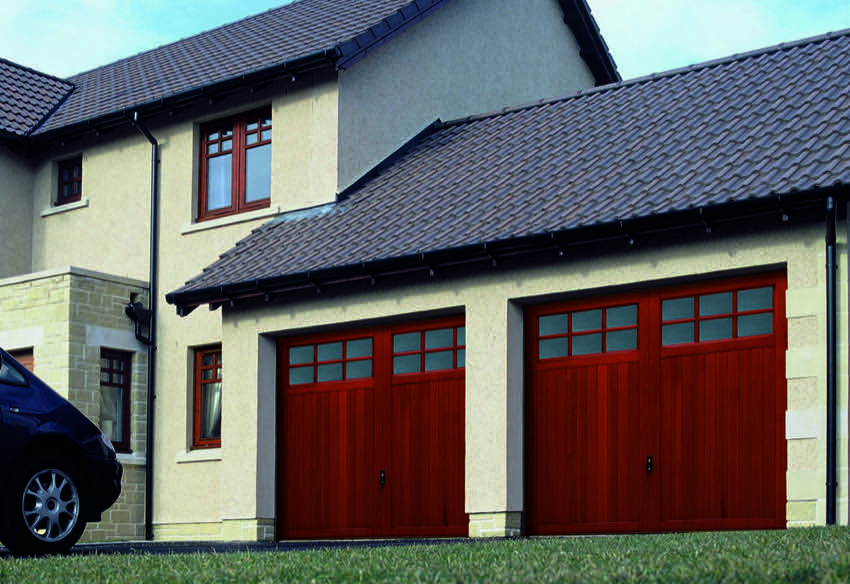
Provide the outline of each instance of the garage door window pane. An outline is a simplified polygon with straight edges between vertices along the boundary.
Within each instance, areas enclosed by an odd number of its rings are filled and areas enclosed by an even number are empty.
[[[637,305],[631,305],[627,306],[624,306],[606,309],[606,328],[615,328],[633,326],[637,325]]]
[[[714,315],[729,314],[733,312],[733,295],[731,291],[726,293],[713,294],[700,296],[699,301],[699,310],[700,316],[709,316]]]
[[[568,333],[568,314],[559,314],[557,315],[545,316],[539,317],[539,336],[548,336]]]
[[[289,381],[290,385],[295,385],[313,383],[313,369],[312,365],[307,367],[292,367],[289,371]]]
[[[312,363],[314,355],[313,350],[314,346],[310,345],[311,346],[294,347],[289,349],[289,360],[291,365],[296,365],[301,364]]]
[[[414,333],[400,334],[394,335],[393,342],[393,349],[395,353],[418,351],[421,349],[421,335],[418,331]]]
[[[577,335],[573,337],[572,355],[584,355],[598,353],[602,353],[602,335],[598,333],[594,334],[584,335]]]
[[[398,356],[393,359],[393,373],[396,374],[415,373],[420,372],[421,364],[419,354],[412,355]]]
[[[346,367],[346,379],[360,379],[372,377],[372,359],[367,360],[347,362]]]
[[[318,345],[317,353],[318,357],[317,358],[319,362],[340,360],[343,358],[342,351],[342,342],[336,342],[334,343],[322,344]]]
[[[572,318],[572,331],[576,332],[594,330],[598,330],[602,328],[602,310],[592,310],[573,313]]]
[[[662,304],[662,317],[665,321],[694,318],[694,297],[666,300]]]
[[[460,346],[465,346],[465,327],[458,327],[457,330],[457,345]]]
[[[449,347],[454,345],[454,328],[447,328],[449,329],[444,329],[428,331],[425,334],[425,349],[431,349]]]
[[[370,357],[372,354],[372,339],[359,339],[361,340],[348,341],[346,344],[346,358],[350,359],[366,357]]]
[[[679,344],[690,343],[694,343],[694,323],[683,323],[681,324],[665,325],[662,330],[662,344],[666,346]]]
[[[733,337],[733,333],[732,318],[721,318],[701,321],[699,327],[699,335],[700,341],[707,341],[725,339],[729,339]]]
[[[459,349],[457,352],[457,368],[465,368],[465,349]]]
[[[342,380],[343,376],[342,374],[343,367],[342,363],[334,363],[332,364],[319,365],[318,367],[317,382],[323,382]]]
[[[757,335],[772,334],[773,330],[772,324],[773,322],[773,313],[762,313],[764,314],[746,315],[738,317],[738,333],[739,337],[757,336]]]
[[[433,371],[451,369],[454,367],[453,360],[453,351],[440,351],[442,352],[426,353],[425,358],[425,371]]]
[[[637,329],[631,329],[629,330],[609,332],[606,336],[606,352],[613,352],[618,351],[633,350],[637,348]]]
[[[773,289],[770,287],[748,290],[743,290],[738,292],[738,311],[743,312],[757,310],[769,309],[773,307]]]
[[[568,356],[568,341],[567,337],[544,340],[539,341],[539,359],[548,359]]]

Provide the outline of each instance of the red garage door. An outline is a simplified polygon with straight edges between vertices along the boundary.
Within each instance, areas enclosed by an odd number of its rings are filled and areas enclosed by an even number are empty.
[[[527,309],[527,488],[528,532],[534,534],[777,528],[785,526],[785,468],[784,414],[786,407],[784,364],[786,329],[784,314],[785,274],[770,275],[533,307]]]
[[[464,511],[465,331],[462,320],[457,318],[339,333],[280,340],[278,361],[280,365],[278,449],[278,537],[283,538],[335,538],[401,536],[456,536],[468,533],[468,518]]]

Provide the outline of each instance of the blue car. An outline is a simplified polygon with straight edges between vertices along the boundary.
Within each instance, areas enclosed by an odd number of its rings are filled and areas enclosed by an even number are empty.
[[[13,553],[24,555],[63,553],[78,541],[87,523],[100,521],[102,512],[112,505],[120,494],[123,469],[108,438],[78,410],[0,348],[0,542]]]

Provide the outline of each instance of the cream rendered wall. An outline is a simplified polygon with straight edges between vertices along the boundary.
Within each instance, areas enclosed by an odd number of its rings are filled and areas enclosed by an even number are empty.
[[[32,233],[30,217],[32,212],[31,197],[32,193],[33,173],[29,160],[13,150],[0,141],[0,232],[3,238],[3,243],[0,247],[0,279],[31,272],[32,247]]]
[[[79,140],[49,152],[36,164],[33,194],[33,271],[49,270],[62,266],[73,266],[131,278],[148,280],[148,248],[150,189],[150,147],[137,131],[131,128],[128,120],[127,127],[95,141],[91,139]],[[82,154],[82,202],[54,207],[57,187],[57,161]]]
[[[577,43],[563,19],[563,12],[557,0],[459,0],[447,4],[368,56],[340,74],[339,187],[346,187],[438,118],[449,120],[572,93],[594,85],[593,76],[580,56]]]
[[[223,429],[222,449],[191,450],[192,349],[221,342],[221,312],[211,312],[202,307],[183,319],[162,298],[199,272],[250,231],[280,213],[334,201],[336,173],[337,86],[335,76],[305,77],[292,84],[287,80],[262,92],[248,93],[213,105],[198,117],[151,129],[161,144],[161,247],[158,322],[156,429],[154,482],[154,531],[157,539],[258,539],[266,528],[242,513],[234,527],[227,524],[234,494],[241,496],[241,482],[256,475],[256,409],[251,411],[251,402],[233,402],[225,395],[222,414],[229,419],[247,417],[244,427],[229,425]],[[196,223],[198,168],[198,123],[268,104],[272,105],[272,193],[270,209]],[[224,348],[224,377],[243,357],[229,345]],[[221,462],[223,456],[237,456],[240,472],[233,476]]]
[[[274,496],[275,435],[275,373],[274,336],[332,328],[345,328],[405,315],[416,318],[434,314],[465,312],[467,332],[466,405],[466,509],[471,515],[471,535],[508,535],[516,533],[523,504],[523,411],[522,304],[557,298],[566,293],[595,295],[649,282],[662,286],[675,279],[732,275],[738,271],[788,268],[787,314],[791,341],[786,356],[789,412],[785,421],[789,452],[787,517],[789,525],[823,523],[825,479],[824,322],[823,226],[789,228],[769,235],[751,235],[733,239],[714,238],[698,244],[684,244],[649,250],[625,249],[617,256],[587,259],[574,258],[543,268],[531,268],[412,286],[288,304],[226,309],[223,318],[224,353],[231,356],[223,385],[225,410],[222,434],[248,439],[222,449],[221,472],[229,478],[224,512],[228,518],[265,518],[268,523],[275,517]],[[839,522],[847,524],[847,409],[843,409],[840,457]],[[841,350],[840,403],[847,405],[847,318],[841,317]],[[842,248],[841,304],[847,303],[846,248]],[[799,440],[807,440],[804,456],[798,456]]]

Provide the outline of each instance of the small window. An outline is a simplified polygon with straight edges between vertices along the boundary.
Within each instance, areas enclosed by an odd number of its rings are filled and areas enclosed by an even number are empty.
[[[637,304],[627,305],[547,315],[538,317],[538,355],[541,360],[633,350],[637,349],[638,315]]]
[[[74,158],[62,161],[58,163],[58,190],[56,200],[56,205],[62,205],[82,200],[82,157],[79,156]]]
[[[132,361],[131,354],[123,352],[103,349],[101,353],[100,366],[100,428],[111,441],[118,452],[130,452],[130,404],[131,370]]]
[[[0,383],[8,384],[18,386],[26,386],[27,382],[26,378],[22,372],[18,370],[16,365],[15,365],[8,359],[4,358],[0,358]]]
[[[270,107],[238,116],[205,124],[201,129],[201,171],[198,219],[202,220],[266,207],[270,205],[271,187],[271,156],[272,124]]]
[[[194,381],[194,403],[193,448],[216,448],[221,446],[221,402],[222,380],[222,352],[220,346],[195,351]]]
[[[465,326],[407,332],[393,335],[393,375],[460,369],[465,368]]]
[[[762,287],[751,289],[734,290],[677,298],[666,299],[662,301],[662,344],[666,346],[724,340],[773,334],[773,287]]]
[[[289,352],[289,385],[299,385],[334,382],[363,379],[372,377],[372,362],[373,342],[370,337],[290,347]]]

